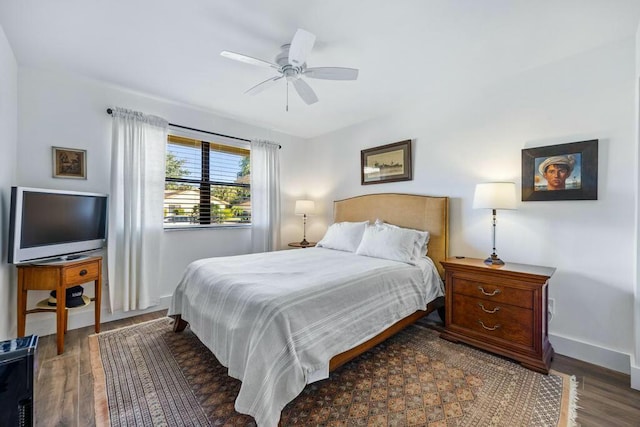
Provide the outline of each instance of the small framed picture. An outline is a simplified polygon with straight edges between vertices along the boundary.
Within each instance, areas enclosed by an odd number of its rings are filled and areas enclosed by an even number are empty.
[[[522,149],[522,201],[581,200],[597,200],[598,174],[598,139],[564,144],[526,149]]]
[[[75,149],[71,148],[53,147],[53,178],[86,179],[86,150]]]
[[[412,180],[411,147],[411,139],[399,142],[363,150],[361,150],[361,185],[400,181]]]

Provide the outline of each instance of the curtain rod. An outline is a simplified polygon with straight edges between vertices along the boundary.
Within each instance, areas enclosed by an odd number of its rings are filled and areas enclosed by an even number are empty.
[[[226,135],[218,133],[202,130],[190,127],[169,123],[169,126],[185,129],[199,132],[222,137],[238,140],[246,142],[251,142],[250,140],[238,137]],[[111,108],[107,108],[106,112],[110,115],[111,115],[113,111]],[[279,149],[283,147],[280,145],[278,145]]]

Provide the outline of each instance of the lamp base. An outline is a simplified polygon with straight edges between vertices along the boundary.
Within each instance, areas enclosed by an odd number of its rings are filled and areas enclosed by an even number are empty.
[[[300,243],[301,246],[309,246],[309,242],[305,239],[307,238],[303,238],[303,239]]]
[[[486,259],[484,261],[485,264],[490,265],[497,266],[495,265],[501,266],[505,264],[497,255],[498,254],[493,253]]]

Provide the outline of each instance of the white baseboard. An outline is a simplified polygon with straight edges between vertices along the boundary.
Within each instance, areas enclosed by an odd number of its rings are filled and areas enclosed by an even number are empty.
[[[635,389],[636,390],[640,390],[640,366],[637,365],[637,360],[635,360],[632,356],[631,361],[630,373],[631,381],[631,388]]]
[[[55,334],[56,330],[55,311],[48,313],[36,313],[28,315],[26,321],[26,335],[34,334],[40,336]],[[125,318],[136,316],[142,314],[161,310],[168,309],[171,299],[171,295],[160,297],[159,304],[148,308],[144,310],[109,313],[104,304],[101,313],[101,323],[104,323]],[[90,304],[83,309],[73,310],[69,310],[68,325],[68,330],[71,330],[94,325],[94,305]]]
[[[577,340],[554,334],[549,334],[549,339],[556,353],[577,359],[613,370],[629,375],[631,372],[631,358],[629,354],[624,353],[600,347],[596,345],[583,342]],[[636,378],[640,384],[640,372],[639,371]]]

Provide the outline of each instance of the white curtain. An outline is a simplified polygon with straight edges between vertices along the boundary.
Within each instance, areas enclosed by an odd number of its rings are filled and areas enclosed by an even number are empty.
[[[280,244],[280,190],[279,145],[270,141],[252,140],[250,154],[251,170],[251,194],[252,216],[252,253],[277,250]]]
[[[168,123],[164,119],[121,108],[113,108],[111,178],[109,209],[108,258],[109,293],[111,311],[120,310],[126,311],[144,309],[159,302],[152,291],[158,285],[161,236],[163,231],[163,208],[165,169],[165,157]]]

